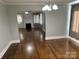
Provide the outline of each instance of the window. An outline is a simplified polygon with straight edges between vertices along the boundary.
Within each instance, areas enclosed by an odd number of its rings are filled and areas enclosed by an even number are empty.
[[[40,23],[39,15],[34,15],[34,23]]]
[[[21,24],[22,22],[22,15],[18,14],[17,15],[17,20],[18,24]]]
[[[79,32],[79,11],[73,11],[73,20],[72,27],[73,25],[72,30],[74,32]]]
[[[42,24],[43,22],[42,23],[43,19],[42,15],[43,17],[42,13],[41,13],[34,15],[34,23],[37,23]]]
[[[43,19],[42,15],[43,16],[41,12],[40,15],[40,24],[44,23],[41,21],[43,21],[42,17]]]

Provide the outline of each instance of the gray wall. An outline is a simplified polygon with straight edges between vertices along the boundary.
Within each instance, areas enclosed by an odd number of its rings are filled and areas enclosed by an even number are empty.
[[[48,37],[50,37],[53,36],[51,37],[56,36],[65,36],[66,35],[67,27],[67,18],[66,20],[67,14],[67,6],[60,6],[62,7],[58,6],[60,7],[58,11],[46,12],[45,11],[46,21],[46,36]],[[7,6],[8,10],[9,19],[11,24],[13,37],[15,39],[19,39],[18,32],[16,29],[17,29],[16,15],[17,12],[22,11],[41,11],[41,10],[43,6],[35,5],[15,5],[13,6],[12,4],[11,6]]]
[[[1,52],[11,40],[12,38],[11,37],[10,28],[8,20],[8,18],[7,14],[6,7],[5,5],[0,4],[0,54]]]
[[[50,12],[46,12],[45,15],[46,13],[46,35],[47,37],[60,36],[66,36],[67,24],[67,6],[61,6],[63,7],[59,7],[59,10]]]

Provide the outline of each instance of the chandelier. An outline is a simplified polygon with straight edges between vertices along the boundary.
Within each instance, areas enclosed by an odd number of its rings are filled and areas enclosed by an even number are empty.
[[[53,6],[51,2],[53,1],[50,0],[50,4],[48,4],[44,6],[43,5],[42,11],[47,11],[58,10],[59,9],[57,4],[54,3]],[[55,1],[54,0],[54,2],[55,2]]]

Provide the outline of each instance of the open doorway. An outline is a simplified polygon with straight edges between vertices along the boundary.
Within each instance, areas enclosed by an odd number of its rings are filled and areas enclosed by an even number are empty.
[[[44,12],[38,11],[40,12],[35,11],[37,12],[33,11],[29,11],[27,12],[21,12],[17,13],[17,18],[18,28],[21,42],[22,41],[23,41],[27,40],[26,36],[28,36],[29,35],[28,39],[29,38],[29,40],[30,40],[29,36],[30,38],[32,36],[33,39],[35,34],[37,36],[40,38],[42,38],[42,40],[45,40],[45,16]],[[39,38],[39,40],[40,40],[40,39]],[[30,35],[30,34],[31,34],[31,35]]]

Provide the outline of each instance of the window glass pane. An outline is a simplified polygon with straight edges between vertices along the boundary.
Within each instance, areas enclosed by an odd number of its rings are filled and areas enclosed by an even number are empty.
[[[17,16],[17,20],[18,24],[21,24],[22,22],[22,17],[19,13]]]
[[[40,24],[42,24],[42,12],[40,15]]]
[[[40,23],[39,16],[40,15],[34,15],[34,23]]]
[[[78,32],[79,20],[79,11],[74,11],[73,14],[73,22],[72,26],[73,24],[72,31],[74,32]]]

